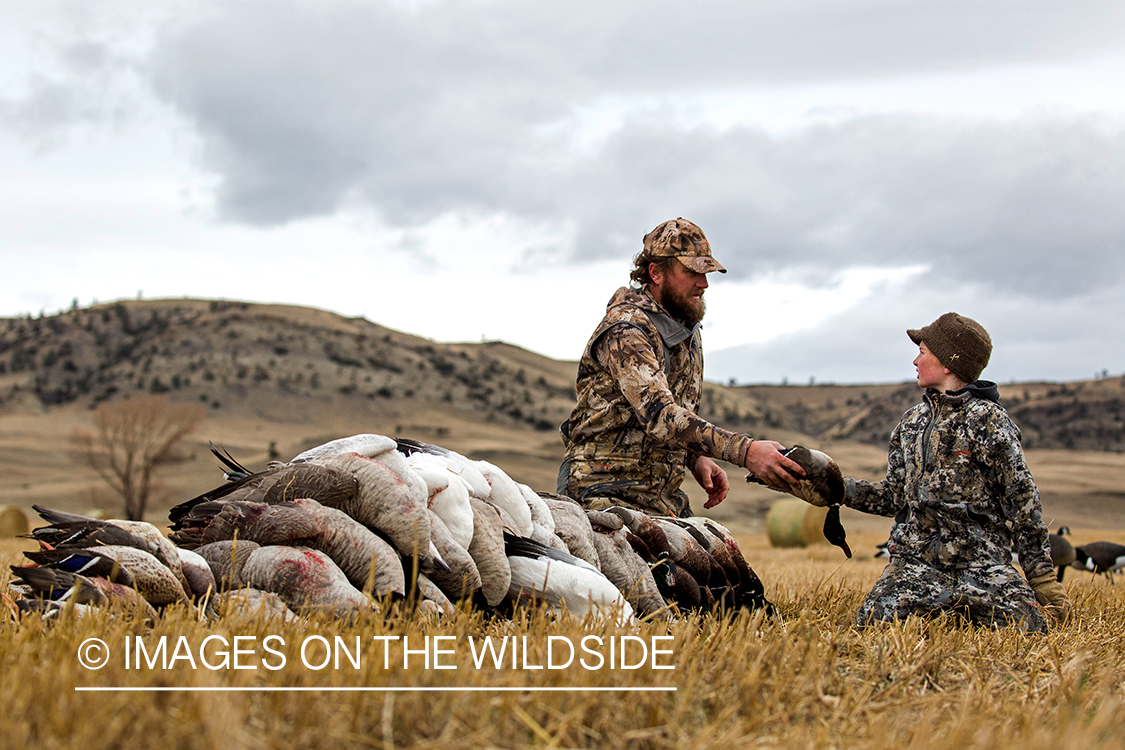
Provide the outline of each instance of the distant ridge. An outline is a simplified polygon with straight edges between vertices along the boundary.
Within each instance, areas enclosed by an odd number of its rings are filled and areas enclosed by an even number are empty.
[[[408,427],[411,414],[455,412],[462,418],[547,433],[555,430],[573,407],[576,363],[554,360],[503,342],[442,344],[367,321],[306,307],[206,300],[127,300],[44,316],[0,319],[0,413],[48,410],[72,404],[89,406],[137,393],[164,393],[177,400],[203,402],[211,414],[265,416],[278,422],[314,422],[327,410],[344,410],[385,424],[389,420]],[[722,426],[764,437],[780,432],[883,446],[903,412],[921,396],[914,384],[835,386],[723,386],[707,383],[700,413]],[[1032,383],[1001,386],[1002,400],[1023,431],[1024,447],[1125,452],[1125,377],[1072,383]]]

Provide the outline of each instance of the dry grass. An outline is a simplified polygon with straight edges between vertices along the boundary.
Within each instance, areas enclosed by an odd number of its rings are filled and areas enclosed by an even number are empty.
[[[163,748],[558,747],[1119,748],[1125,723],[1125,587],[1073,573],[1068,581],[1079,618],[1046,636],[963,627],[942,618],[859,630],[851,618],[882,562],[858,558],[845,562],[837,549],[771,550],[759,536],[743,541],[785,623],[747,613],[734,619],[687,618],[671,626],[643,625],[627,631],[597,624],[586,629],[533,614],[518,622],[484,622],[478,614],[462,613],[440,623],[395,610],[385,616],[351,624],[324,619],[288,626],[243,618],[203,624],[182,610],[167,613],[154,629],[135,622],[89,619],[45,625],[33,618],[0,626],[0,693],[5,748],[82,748],[85,750],[141,745]],[[566,636],[577,645],[584,635],[674,636],[657,662],[675,670],[586,668],[574,664],[559,670],[474,668],[468,637],[527,636],[529,665],[545,665],[548,636]],[[127,637],[141,635],[148,648],[167,635],[170,647],[182,636],[197,656],[203,639],[211,635],[257,637],[243,664],[278,658],[252,647],[271,633],[285,639],[286,667],[275,669],[191,669],[183,659],[172,669],[125,670],[121,651]],[[318,671],[301,665],[298,644],[313,635],[341,636],[350,646],[358,635],[364,646],[359,670],[345,661]],[[383,648],[372,636],[409,636],[412,649],[426,636],[450,636],[441,664],[457,664],[456,671],[424,668],[421,654],[402,669],[402,649],[390,648],[391,669],[383,670]],[[76,692],[75,686],[308,688],[310,692]],[[77,665],[77,646],[97,636],[117,652],[101,671],[89,671]],[[326,688],[481,688],[444,692],[328,691]],[[675,687],[675,692],[596,692],[589,689]],[[854,535],[857,549],[863,553],[880,540],[876,534]],[[13,541],[0,546],[6,564],[18,560],[20,547]],[[511,690],[513,688],[572,687],[578,692]],[[323,658],[324,650],[309,649],[311,663]]]

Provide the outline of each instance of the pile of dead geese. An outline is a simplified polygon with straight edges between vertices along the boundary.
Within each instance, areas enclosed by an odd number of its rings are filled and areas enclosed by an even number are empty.
[[[565,496],[533,491],[491,464],[424,442],[367,434],[332,441],[258,472],[249,471],[227,454],[214,451],[225,465],[225,484],[172,508],[169,536],[146,522],[95,519],[35,506],[46,524],[29,533],[41,549],[25,553],[30,564],[12,567],[12,611],[52,616],[69,608],[82,612],[92,608],[140,610],[151,620],[166,606],[187,605],[210,617],[231,611],[263,611],[288,619],[322,611],[345,618],[378,611],[396,601],[439,616],[461,604],[498,617],[511,617],[519,607],[543,607],[561,616],[630,623],[638,618],[662,619],[687,611],[729,611],[770,606],[756,577],[728,529],[710,519],[655,517],[623,506],[590,511]]]

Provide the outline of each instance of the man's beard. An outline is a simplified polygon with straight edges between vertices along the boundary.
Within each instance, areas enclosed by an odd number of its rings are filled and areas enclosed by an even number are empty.
[[[671,315],[685,324],[688,328],[692,328],[703,320],[706,310],[706,306],[702,296],[695,298],[688,295],[666,295],[662,304]]]

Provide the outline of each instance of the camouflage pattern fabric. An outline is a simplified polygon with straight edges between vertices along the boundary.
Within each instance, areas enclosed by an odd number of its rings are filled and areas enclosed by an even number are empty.
[[[687,495],[679,489],[685,473],[701,454],[743,465],[751,438],[719,428],[696,415],[702,389],[703,362],[698,325],[690,330],[674,319],[644,290],[621,288],[611,298],[606,315],[591,337],[580,360],[577,381],[577,404],[569,420],[561,426],[567,454],[560,471],[558,491],[588,505],[595,496],[657,515],[691,516]]]
[[[1017,626],[1032,632],[1047,632],[1045,619],[1028,584],[1010,563],[941,571],[926,563],[898,555],[890,561],[857,613],[857,624],[864,626],[874,621],[890,621],[915,615],[931,616],[943,613],[959,614],[976,624],[992,627]]]
[[[982,612],[992,607],[1007,621],[1025,620],[1031,627],[1042,621],[1031,588],[1012,566],[1012,549],[1018,551],[1027,579],[1052,571],[1047,530],[1042,520],[1040,498],[1022,451],[1019,431],[997,399],[995,383],[981,380],[951,395],[929,390],[919,405],[909,409],[891,436],[886,479],[877,483],[848,479],[845,505],[862,511],[895,518],[888,547],[892,561],[860,611],[860,621],[900,616],[915,607],[926,608],[950,601],[974,603],[970,611]],[[895,591],[896,580],[904,590]]]

